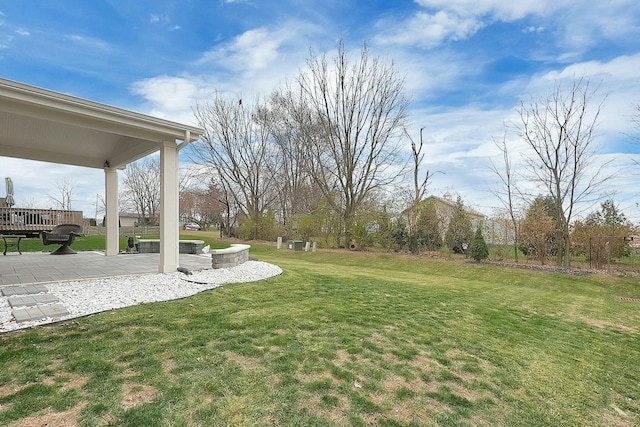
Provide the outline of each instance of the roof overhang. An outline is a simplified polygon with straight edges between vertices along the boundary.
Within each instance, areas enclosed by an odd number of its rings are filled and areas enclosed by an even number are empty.
[[[159,150],[162,144],[179,140],[187,144],[196,140],[204,133],[202,129],[106,105],[48,90],[0,78],[0,156],[10,157],[97,168],[111,167],[122,168],[127,164]]]

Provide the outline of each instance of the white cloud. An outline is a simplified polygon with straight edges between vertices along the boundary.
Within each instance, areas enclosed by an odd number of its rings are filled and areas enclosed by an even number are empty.
[[[167,16],[166,15],[156,14],[151,14],[149,18],[149,22],[151,23],[168,22],[169,20]]]
[[[571,1],[565,0],[523,0],[515,1],[493,0],[416,0],[416,3],[423,7],[431,9],[449,10],[462,17],[469,16],[477,16],[492,15],[501,20],[510,21],[516,20],[531,14],[546,14],[565,3],[571,3]]]
[[[463,17],[441,10],[431,14],[420,10],[414,17],[404,23],[399,23],[387,20],[378,22],[377,26],[382,32],[373,40],[379,44],[416,45],[427,47],[432,47],[440,44],[444,41],[454,41],[464,39],[484,26],[480,21],[474,18]]]
[[[603,107],[600,115],[598,131],[602,139],[606,141],[620,141],[626,139],[625,134],[632,132],[633,125],[631,118],[634,112],[634,106],[640,102],[640,53],[632,55],[625,55],[614,58],[609,61],[590,61],[574,63],[561,69],[548,71],[542,74],[533,76],[525,89],[523,97],[527,98],[531,97],[536,98],[546,96],[551,89],[558,83],[563,82],[568,86],[575,78],[583,78],[589,81],[590,87],[596,91],[591,100],[592,108],[603,100]]]
[[[230,42],[219,45],[207,52],[197,61],[197,65],[214,64],[227,70],[247,72],[252,71],[260,71],[272,66],[277,66],[282,61],[287,60],[287,52],[292,51],[300,52],[300,47],[307,47],[311,36],[319,31],[318,27],[310,23],[298,21],[289,21],[274,29],[262,27],[249,30],[233,38]]]
[[[20,28],[16,30],[16,34],[17,34],[21,36],[29,36],[30,34],[30,32],[21,28]]]
[[[462,40],[471,36],[481,29],[499,21],[512,22],[525,19],[541,21],[545,24],[526,25],[525,32],[539,32],[544,31],[557,35],[557,46],[574,53],[569,58],[578,56],[589,47],[605,39],[623,41],[637,38],[640,34],[637,22],[640,17],[640,4],[634,0],[619,0],[612,2],[576,2],[572,0],[524,0],[516,1],[494,0],[414,0],[420,8],[414,15],[406,19],[387,18],[378,22],[377,27],[380,31],[375,41],[382,44],[413,45],[427,47],[432,47],[450,41]]]
[[[304,56],[300,53],[307,50],[311,44],[311,38],[321,30],[316,25],[299,21],[290,21],[272,29],[262,27],[246,31],[226,43],[219,44],[205,53],[190,66],[192,73],[199,72],[197,76],[192,74],[177,76],[166,75],[148,78],[133,83],[130,87],[131,92],[144,98],[148,103],[139,109],[149,114],[181,122],[192,123],[194,119],[191,108],[215,92],[234,97],[249,99],[267,95],[280,86],[286,78],[293,78],[300,67],[304,65]]]
[[[101,39],[73,34],[66,36],[66,39],[71,41],[82,48],[88,49],[105,51],[110,49],[110,44]]]
[[[543,26],[529,26],[521,30],[525,33],[541,33],[545,31],[545,27]]]
[[[202,89],[201,84],[196,78],[190,77],[159,76],[151,78],[140,80],[132,84],[130,88],[131,92],[144,98],[151,103],[153,109],[156,114],[162,111],[161,117],[166,117],[169,115],[175,117],[175,113],[181,115],[185,112],[190,112],[192,107],[195,103]]]

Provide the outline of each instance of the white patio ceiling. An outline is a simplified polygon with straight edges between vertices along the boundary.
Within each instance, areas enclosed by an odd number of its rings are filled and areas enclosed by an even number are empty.
[[[197,140],[203,131],[199,128],[149,116],[5,79],[0,78],[0,156],[10,157],[97,168],[103,168],[108,165],[113,168],[123,168],[126,164],[159,150],[164,142],[189,139],[188,143]]]

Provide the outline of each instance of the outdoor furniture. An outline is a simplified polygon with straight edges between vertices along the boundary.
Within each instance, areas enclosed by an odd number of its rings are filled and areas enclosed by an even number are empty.
[[[10,247],[16,247],[20,255],[22,254],[20,248],[20,243],[22,239],[26,237],[26,235],[22,235],[8,234],[9,235],[2,234],[0,236],[3,240],[4,244],[4,248],[3,255],[7,255],[7,249]],[[17,241],[9,241],[8,243],[7,239],[13,239]]]
[[[75,224],[61,224],[54,227],[50,232],[44,231],[42,233],[43,245],[58,244],[62,245],[57,250],[51,253],[51,255],[77,254],[69,247],[78,236],[82,236],[82,226]]]

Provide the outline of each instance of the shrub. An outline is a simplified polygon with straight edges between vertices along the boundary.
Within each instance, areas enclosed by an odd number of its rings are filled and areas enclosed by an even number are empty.
[[[469,246],[468,250],[470,257],[476,261],[480,261],[485,259],[489,257],[489,252],[488,248],[481,231],[481,227],[478,227],[474,236]]]

